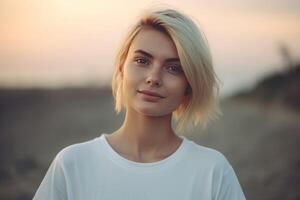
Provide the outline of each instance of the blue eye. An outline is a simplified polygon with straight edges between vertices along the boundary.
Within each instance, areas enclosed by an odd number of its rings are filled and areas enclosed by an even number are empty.
[[[179,74],[183,73],[183,69],[182,71],[181,67],[175,65],[171,65],[167,67],[167,70],[174,74]]]
[[[142,58],[138,58],[134,60],[137,64],[146,65],[144,64],[149,64],[149,63],[148,59]]]

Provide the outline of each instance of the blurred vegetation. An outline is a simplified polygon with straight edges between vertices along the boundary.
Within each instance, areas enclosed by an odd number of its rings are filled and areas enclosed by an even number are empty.
[[[286,107],[292,110],[299,112],[300,110],[300,63],[296,63],[292,57],[288,48],[284,43],[279,43],[278,48],[280,54],[283,62],[283,66],[284,70],[272,74],[264,78],[256,83],[255,87],[249,90],[237,92],[232,98],[239,99],[253,101],[253,100],[264,105],[273,106],[277,105]]]
[[[300,111],[300,63],[288,69],[283,72],[273,74],[259,81],[253,89],[246,91],[239,92],[232,98],[240,98],[246,100],[255,100],[262,103],[272,105],[276,104],[282,105],[294,110]]]

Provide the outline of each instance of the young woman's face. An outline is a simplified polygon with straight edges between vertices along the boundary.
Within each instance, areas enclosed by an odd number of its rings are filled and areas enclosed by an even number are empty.
[[[141,30],[132,42],[127,57],[123,66],[122,65],[123,89],[123,100],[125,101],[126,109],[133,109],[138,112],[150,116],[159,116],[168,115],[178,108],[183,99],[188,83],[183,71],[178,57],[176,48],[172,40],[166,34],[153,29],[147,28]]]

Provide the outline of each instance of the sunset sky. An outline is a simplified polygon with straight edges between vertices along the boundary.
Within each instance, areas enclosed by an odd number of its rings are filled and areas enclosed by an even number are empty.
[[[300,59],[300,0],[274,0],[270,1],[248,0],[207,1],[197,0],[148,1],[144,0],[119,1],[115,0],[108,1],[100,0],[0,0],[0,87],[53,87],[97,85],[109,84],[113,68],[114,58],[116,51],[128,29],[132,25],[139,14],[149,6],[164,3],[179,9],[196,19],[209,42],[217,74],[222,81],[221,94],[229,94],[238,89],[252,86],[256,80],[269,73],[283,69],[283,62],[278,49],[279,43],[285,43],[295,61]]]

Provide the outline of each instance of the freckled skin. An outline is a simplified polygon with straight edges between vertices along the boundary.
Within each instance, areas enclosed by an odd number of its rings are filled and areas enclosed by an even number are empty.
[[[171,115],[174,110],[179,106],[185,94],[185,91],[188,83],[182,70],[179,74],[172,66],[180,66],[180,62],[170,63],[165,60],[169,58],[178,58],[177,50],[172,40],[165,34],[153,29],[147,28],[140,31],[133,41],[122,69],[124,102],[125,100],[127,109],[132,109],[139,113],[150,116],[160,116]],[[165,97],[153,102],[145,100],[142,95],[137,92],[137,90],[150,90],[158,93]],[[140,49],[151,54],[153,58],[148,57],[135,51]],[[144,60],[136,60],[141,58]]]

